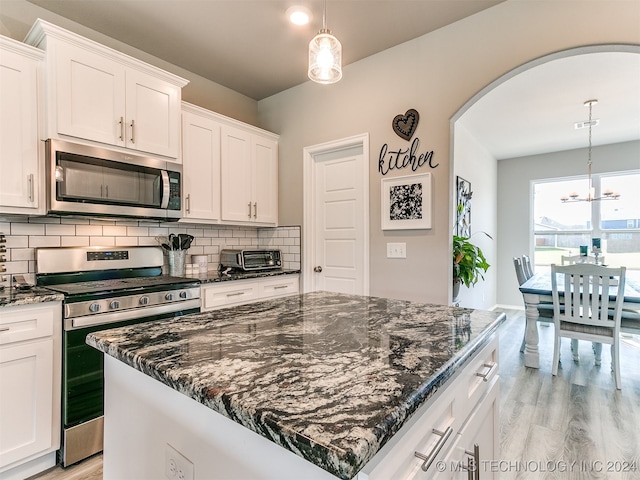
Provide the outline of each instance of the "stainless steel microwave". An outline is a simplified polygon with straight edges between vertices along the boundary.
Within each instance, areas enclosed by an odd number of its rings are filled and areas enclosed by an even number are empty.
[[[93,215],[106,216],[150,218],[169,221],[178,220],[181,215],[181,166],[158,158],[148,157],[54,139],[48,139],[46,143],[46,157],[48,212],[55,214]]]

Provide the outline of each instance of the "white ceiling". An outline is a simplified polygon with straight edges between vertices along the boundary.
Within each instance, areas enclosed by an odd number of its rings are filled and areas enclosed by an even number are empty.
[[[640,54],[637,48],[635,53],[625,52],[607,52],[591,53],[556,59],[524,71],[503,83],[476,102],[460,119],[460,123],[498,159],[503,159],[588,147],[588,129],[575,130],[574,123],[588,120],[589,110],[584,104],[586,100],[597,99],[598,103],[593,106],[593,119],[599,119],[599,125],[592,128],[592,142],[594,146],[640,139]]]
[[[27,0],[32,3],[250,97],[259,100],[307,81],[308,43],[321,27],[323,0]],[[588,109],[582,104],[593,97],[599,100],[593,111],[594,118],[600,119],[600,125],[593,129],[593,144],[598,145],[640,139],[640,54],[636,53],[601,53],[561,58],[520,73],[486,95],[467,111],[460,121],[496,158],[501,159],[583,147],[587,146],[588,130],[574,130],[573,123],[588,119]],[[327,25],[343,44],[343,66],[437,29],[498,4],[505,0],[327,0]],[[287,21],[285,11],[293,4],[305,5],[312,10],[314,17],[310,25],[296,28]]]

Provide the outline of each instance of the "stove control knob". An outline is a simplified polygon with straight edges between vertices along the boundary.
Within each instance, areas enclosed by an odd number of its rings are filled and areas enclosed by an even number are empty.
[[[180,298],[186,299],[188,295],[188,292],[186,291],[181,291],[179,294]]]
[[[139,301],[139,302],[141,305],[145,305],[149,304],[149,297],[147,296],[142,296]]]
[[[120,308],[120,302],[115,300],[110,302],[109,307],[111,309],[116,309]]]
[[[170,301],[171,301],[175,298],[174,297],[173,293],[166,293],[165,296],[165,300]]]
[[[99,312],[101,307],[100,308],[100,304],[96,303],[92,303],[89,307],[89,310],[94,313]]]

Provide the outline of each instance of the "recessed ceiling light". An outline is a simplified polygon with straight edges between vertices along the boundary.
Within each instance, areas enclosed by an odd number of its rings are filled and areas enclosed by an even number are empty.
[[[293,24],[301,26],[308,24],[310,20],[312,15],[310,10],[303,6],[292,6],[287,9],[286,13],[287,17]]]

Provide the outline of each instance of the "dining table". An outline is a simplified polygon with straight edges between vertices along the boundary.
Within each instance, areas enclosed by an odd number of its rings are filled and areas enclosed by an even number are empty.
[[[550,269],[536,273],[519,287],[524,297],[526,321],[525,332],[525,367],[539,368],[539,344],[538,321],[553,322],[552,318],[539,318],[539,304],[552,304],[552,293],[551,274]],[[627,270],[624,290],[620,331],[640,336],[640,270]],[[610,303],[614,302],[619,292],[617,286],[612,286],[610,292]],[[561,293],[564,288],[563,282],[558,282],[558,289]]]

